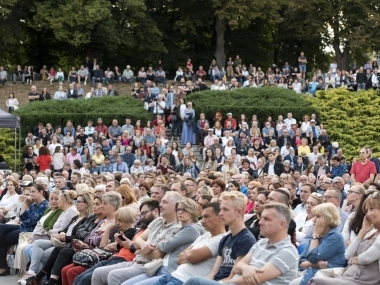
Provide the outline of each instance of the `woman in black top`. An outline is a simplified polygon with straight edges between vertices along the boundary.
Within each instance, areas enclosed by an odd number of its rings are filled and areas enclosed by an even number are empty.
[[[160,155],[156,146],[152,146],[150,149],[150,153],[148,154],[148,158],[153,160],[155,166],[157,166],[159,155]]]
[[[259,193],[255,201],[254,205],[252,209],[251,217],[245,221],[245,226],[255,237],[257,241],[259,239],[260,231],[260,227],[259,222],[261,218],[261,215],[267,200],[267,198],[270,192],[268,191],[264,191],[261,189],[265,189],[262,187],[257,187],[262,190]]]
[[[48,94],[47,88],[43,88],[43,89],[39,97],[39,101],[51,100],[51,97],[49,92]]]

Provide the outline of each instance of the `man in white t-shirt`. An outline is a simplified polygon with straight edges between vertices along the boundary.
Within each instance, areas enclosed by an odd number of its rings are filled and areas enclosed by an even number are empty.
[[[49,150],[51,155],[53,155],[55,152],[56,147],[59,146],[61,147],[61,152],[62,150],[62,145],[58,143],[57,138],[56,134],[55,136],[54,134],[51,138],[51,142],[49,146],[48,147]]]
[[[284,121],[285,125],[286,123],[287,129],[290,129],[292,124],[297,124],[296,120],[292,117],[292,113],[288,113],[287,116],[287,117]]]
[[[194,276],[207,276],[212,270],[218,254],[218,247],[221,240],[225,235],[225,227],[219,218],[220,206],[218,203],[209,203],[203,206],[202,217],[201,224],[208,231],[196,239],[193,244],[181,253],[178,257],[177,262],[179,265],[177,269],[170,274],[167,274],[160,278],[155,284],[165,284],[173,282],[178,285],[186,282],[190,278]]]

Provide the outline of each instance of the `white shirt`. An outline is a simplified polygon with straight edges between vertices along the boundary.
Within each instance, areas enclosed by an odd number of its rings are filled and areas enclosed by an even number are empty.
[[[306,205],[302,203],[299,204],[299,206],[298,204],[294,210],[294,212],[296,216],[301,213],[306,213]]]
[[[289,148],[288,150],[287,146],[283,146],[281,149],[280,153],[282,157],[284,157],[289,154]]]
[[[61,147],[61,151],[63,149],[61,144],[55,143],[57,144],[50,144],[48,147],[49,150],[51,155],[53,155],[54,152],[56,147],[59,146]]]
[[[211,233],[207,232],[196,239],[192,245],[193,249],[200,248],[205,246],[209,249],[212,254],[212,258],[206,260],[195,264],[189,263],[185,263],[178,266],[177,270],[171,273],[172,276],[180,280],[185,283],[189,279],[195,275],[204,277],[208,275],[211,271],[216,260],[218,253],[218,247],[221,240],[225,234],[221,234],[211,238]]]
[[[294,118],[288,119],[290,118],[286,118],[284,121],[284,122],[287,126],[288,129],[290,129],[292,124],[296,124],[297,123],[295,119]]]
[[[269,163],[268,170],[268,174],[271,175],[275,175],[274,168],[275,163],[271,164],[273,163]]]
[[[317,161],[317,159],[320,154],[320,153],[315,154],[314,152],[313,152],[309,154],[308,159],[309,157],[309,162],[313,163],[315,165]]]

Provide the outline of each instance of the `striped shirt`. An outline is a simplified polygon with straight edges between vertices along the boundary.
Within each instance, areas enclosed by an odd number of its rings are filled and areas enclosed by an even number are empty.
[[[262,285],[286,285],[291,281],[297,276],[298,268],[298,263],[299,257],[296,249],[291,242],[290,236],[287,236],[286,238],[271,246],[267,238],[259,240],[257,243],[253,245],[249,252],[252,253],[252,257],[250,265],[257,268],[261,268],[269,262],[281,271],[281,275],[271,280],[262,283]]]

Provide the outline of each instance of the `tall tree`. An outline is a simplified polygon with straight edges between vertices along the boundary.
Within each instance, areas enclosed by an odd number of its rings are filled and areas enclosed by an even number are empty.
[[[379,35],[380,19],[380,6],[378,1],[370,0],[357,0],[353,1],[341,0],[310,0],[306,3],[302,0],[289,1],[289,7],[286,14],[286,22],[288,27],[297,31],[296,36],[300,41],[305,40],[312,40],[319,39],[321,35],[323,39],[319,43],[321,48],[327,46],[331,46],[335,53],[335,58],[339,67],[343,69],[347,69],[349,60],[349,56],[351,52],[370,50],[379,44],[380,39]]]
[[[278,12],[283,1],[279,0],[269,0],[265,1],[257,0],[212,0],[215,17],[216,49],[214,55],[219,66],[224,66],[226,61],[225,46],[225,36],[226,26],[231,29],[235,29],[247,27],[251,22],[253,20],[257,18],[262,18],[269,22],[277,22],[281,21]]]

